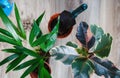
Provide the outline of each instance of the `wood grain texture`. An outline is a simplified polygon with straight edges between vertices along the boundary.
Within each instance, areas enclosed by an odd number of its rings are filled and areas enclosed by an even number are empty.
[[[114,62],[116,66],[120,68],[120,0],[13,0],[17,5],[20,10],[20,14],[23,22],[25,25],[25,26],[27,33],[28,33],[31,27],[30,26],[32,22],[33,19],[35,19],[44,11],[46,12],[40,27],[42,28],[43,33],[48,33],[48,29],[47,27],[50,16],[57,12],[58,13],[62,12],[65,9],[70,11],[74,9],[80,5],[82,3],[87,3],[88,5],[88,9],[77,17],[76,20],[77,24],[75,25],[73,30],[71,34],[67,37],[63,39],[57,39],[56,45],[59,45],[64,44],[68,41],[72,41],[77,42],[75,35],[77,27],[81,21],[86,21],[89,25],[91,24],[95,24],[100,26],[106,31],[104,32],[109,32],[113,37],[113,42],[111,52],[109,57],[108,58]],[[70,66],[66,66],[64,65],[60,62],[53,59],[51,59],[51,62],[50,62],[52,70],[52,77],[55,78],[73,78],[73,76],[72,71]],[[0,68],[0,78],[20,78],[20,75],[25,71],[23,70],[15,72],[11,72],[7,74],[5,74],[6,65],[5,65],[1,67]],[[7,56],[9,55],[2,52],[0,52],[0,60],[1,60]],[[10,45],[0,43],[0,49],[7,48],[5,47],[10,47]],[[16,23],[14,15],[14,11],[10,16],[10,17],[14,23]],[[102,78],[104,77],[99,77],[94,74],[90,76],[92,77],[90,78]],[[0,26],[3,28],[5,28],[1,21],[0,19]],[[29,24],[28,24],[25,22],[29,22]],[[29,76],[26,78],[30,78]],[[28,46],[27,44],[26,46]]]

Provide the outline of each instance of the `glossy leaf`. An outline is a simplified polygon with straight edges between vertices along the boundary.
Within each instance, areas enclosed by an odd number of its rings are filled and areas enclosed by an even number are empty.
[[[47,34],[45,35],[44,35],[34,41],[32,45],[34,47],[39,45],[46,41],[46,38],[47,40],[50,36],[51,35]]]
[[[75,58],[79,57],[79,53],[78,55],[76,51],[73,47],[67,46],[57,46],[53,48],[49,51],[49,52],[51,56],[55,58],[56,60],[60,60],[61,61],[65,64],[66,64],[70,65],[73,61]]]
[[[37,18],[36,22],[38,26],[39,26],[45,13],[45,11]],[[41,37],[42,33],[41,29],[39,33],[37,36],[37,38]]]
[[[52,47],[54,44],[56,40],[58,32],[59,24],[59,20],[56,25],[52,31],[48,34],[44,35],[37,39],[33,42],[33,46],[38,46],[39,45],[42,50],[46,52],[48,52],[49,49],[52,48]]]
[[[45,13],[45,11],[37,18],[36,22],[38,26],[39,26]]]
[[[0,42],[4,42],[15,45],[20,45],[20,44],[16,42],[17,41],[13,39],[4,35],[0,34]]]
[[[17,54],[13,54],[9,56],[0,62],[0,66],[4,64],[9,62],[10,61],[18,57],[20,55]]]
[[[104,58],[102,57],[107,57],[109,55],[111,47],[112,41],[112,37],[108,34],[104,34],[104,36],[103,34],[101,38],[96,45],[95,50],[94,51],[96,55],[99,55],[97,56]]]
[[[76,44],[70,41],[65,44],[68,46],[72,46],[70,47],[77,48],[78,46]]]
[[[105,78],[120,78],[120,70],[117,68],[115,66],[112,62],[106,59],[104,60],[99,59],[101,58],[95,57],[91,57],[92,62],[93,60],[94,65],[94,69],[96,74],[100,76],[104,75]]]
[[[10,63],[8,64],[7,68],[6,73],[13,69],[14,68],[22,61],[24,60],[22,59],[24,59],[28,56],[24,54],[22,54]]]
[[[26,36],[24,28],[19,14],[18,9],[15,3],[15,9],[14,7],[15,13],[15,15],[17,22],[18,27],[21,34],[20,36],[24,39],[26,39]]]
[[[0,29],[0,33],[2,33],[2,34],[11,38],[13,38],[12,34],[6,30],[1,28]]]
[[[44,78],[52,78],[48,71],[46,70],[48,69],[43,68],[42,69],[44,73]]]
[[[35,62],[37,63],[32,64],[22,75],[20,78],[24,78],[33,71],[38,67],[39,63]]]
[[[29,66],[37,62],[39,60],[35,59],[33,59],[28,61],[27,61],[21,64],[14,69],[16,72],[16,70],[20,70]]]
[[[46,38],[44,43],[42,44],[40,44],[40,48],[44,51],[47,52],[52,48],[56,41],[59,27],[59,18],[58,21],[54,28],[53,29],[48,35]]]
[[[50,35],[50,38],[44,42],[45,43],[40,44],[40,48],[45,52],[48,52],[50,48],[51,49],[55,43],[57,36],[57,34],[55,32],[54,35],[53,33],[51,37]]]
[[[93,69],[92,68],[92,62],[89,60],[85,58],[79,58],[75,60],[72,64],[72,69],[74,73],[74,78],[90,78],[90,74],[91,74]]]
[[[32,56],[37,58],[41,58],[41,56],[33,51],[24,47],[20,46],[14,46],[15,48],[23,52],[24,54]]]
[[[32,28],[30,32],[29,41],[29,42],[32,47],[32,44],[35,38],[37,37],[41,30],[40,29],[35,20],[32,27]]]
[[[11,21],[6,15],[3,11],[1,7],[0,8],[0,16],[4,24],[7,28],[8,30],[12,35],[16,41],[19,45],[22,45],[21,41],[19,37],[16,32],[17,30],[17,29],[13,23]]]
[[[21,54],[22,52],[19,50],[12,48],[8,49],[3,49],[2,51],[9,53]]]

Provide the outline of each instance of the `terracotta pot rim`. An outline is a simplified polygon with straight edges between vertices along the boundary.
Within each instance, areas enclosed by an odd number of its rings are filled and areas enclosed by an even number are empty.
[[[50,25],[53,20],[53,19],[57,18],[60,14],[61,13],[56,13],[50,17],[50,20],[48,24],[48,29],[50,33],[52,30],[51,25]],[[64,38],[68,36],[68,34],[69,36],[72,31],[73,27],[72,25],[68,31],[66,31],[68,32],[62,35],[58,35],[57,37],[60,38]]]

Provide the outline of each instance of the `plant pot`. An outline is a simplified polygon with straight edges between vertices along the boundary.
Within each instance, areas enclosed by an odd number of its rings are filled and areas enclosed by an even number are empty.
[[[38,71],[37,68],[34,72],[30,73],[30,77],[33,78],[38,78],[38,75],[37,71]],[[51,70],[50,65],[46,62],[45,61],[44,65],[46,69],[47,69],[50,74],[51,74]]]
[[[64,38],[68,36],[71,32],[73,28],[73,27],[75,24],[76,23],[74,17],[73,19],[71,13],[67,12],[69,11],[64,11],[61,13],[57,13],[52,16],[51,16],[50,20],[48,24],[48,27],[49,31],[53,31],[52,30],[57,23],[58,17],[60,16],[59,30],[58,33],[58,38]]]

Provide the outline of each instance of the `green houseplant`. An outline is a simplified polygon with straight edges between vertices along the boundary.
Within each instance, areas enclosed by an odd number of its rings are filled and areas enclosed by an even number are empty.
[[[107,59],[103,59],[104,57],[108,57],[108,54],[109,56],[112,40],[112,38],[108,32],[106,35],[102,29],[102,28],[95,25],[91,25],[90,28],[86,22],[81,22],[79,27],[78,28],[76,36],[79,41],[82,45],[83,46],[80,46],[74,43],[70,42],[69,42],[65,45],[57,46],[53,48],[50,50],[50,54],[57,60],[63,61],[62,62],[66,65],[71,65],[74,74],[74,78],[90,78],[90,73],[91,75],[93,71],[95,73],[99,76],[103,76],[102,75],[106,78],[120,78],[120,70],[116,67],[115,66],[111,61]],[[91,35],[92,34],[94,35]]]
[[[41,30],[39,26],[44,15],[44,13],[41,14],[37,19],[33,21],[32,27],[29,36],[29,38],[27,38],[23,25],[21,21],[17,6],[15,4],[14,9],[15,15],[17,23],[17,26],[8,18],[0,6],[0,17],[7,29],[0,28],[0,42],[4,42],[12,45],[12,47],[10,48],[6,48],[2,50],[3,52],[10,53],[11,55],[2,60],[0,60],[0,66],[5,64],[8,63],[9,63],[7,67],[6,73],[12,70],[14,71],[19,70],[20,70],[27,67],[27,68],[23,74],[22,74],[21,78],[25,78],[26,76],[32,72],[37,69],[37,77],[32,77],[35,78],[51,78],[50,74],[45,67],[44,64],[47,58],[48,60],[49,56],[49,53],[48,55],[49,50],[54,44],[56,40],[58,31],[59,23],[59,21],[56,25],[53,30],[49,33],[44,35]],[[28,48],[24,46],[26,45],[23,45],[23,41],[29,42],[27,43],[32,47]],[[30,60],[26,61],[23,62],[23,61],[27,56],[31,56],[32,58]]]

